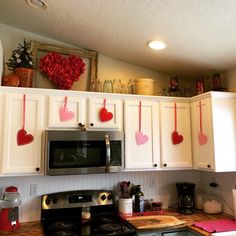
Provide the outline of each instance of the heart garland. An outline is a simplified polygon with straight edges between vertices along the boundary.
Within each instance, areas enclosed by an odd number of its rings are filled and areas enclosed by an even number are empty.
[[[67,98],[68,100],[67,96],[65,96],[64,101],[64,105],[59,108],[59,113],[60,121],[62,121],[62,122],[70,120],[74,118],[75,114],[73,111],[69,111],[69,109],[67,107]]]
[[[175,145],[180,144],[183,140],[183,136],[178,133],[177,128],[177,107],[175,102],[174,104],[174,131],[172,133],[172,143]]]
[[[143,134],[141,130],[141,125],[142,113],[141,115],[142,105],[140,100],[139,105],[139,129],[135,134],[135,136],[136,144],[139,145],[145,144],[148,140],[149,139],[148,136]]]
[[[103,106],[100,110],[100,120],[101,122],[105,122],[110,121],[113,117],[113,116],[112,112],[108,112],[108,110],[106,108],[106,98],[104,98]]]
[[[17,145],[20,146],[28,144],[32,142],[33,142],[34,138],[32,134],[27,134],[27,131],[25,129],[25,122],[26,106],[26,96],[24,93],[23,98],[23,124],[22,129],[18,130],[17,135]]]
[[[200,145],[204,145],[208,142],[208,138],[206,134],[204,134],[202,124],[202,105],[200,100],[199,103],[199,116],[200,126],[200,130],[198,134],[198,140]]]

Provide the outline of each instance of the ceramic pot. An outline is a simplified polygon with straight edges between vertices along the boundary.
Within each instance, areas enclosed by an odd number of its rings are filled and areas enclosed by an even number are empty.
[[[125,198],[120,198],[119,201],[119,212],[125,214],[132,214],[133,210],[133,207],[132,198],[124,199]]]
[[[32,87],[33,78],[34,74],[34,70],[29,68],[15,68],[14,71],[14,73],[18,76],[20,80],[19,87]]]

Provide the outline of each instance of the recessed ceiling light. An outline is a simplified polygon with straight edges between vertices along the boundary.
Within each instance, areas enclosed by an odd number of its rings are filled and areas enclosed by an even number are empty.
[[[153,49],[156,50],[162,50],[166,48],[166,44],[164,42],[160,41],[150,41],[149,43],[148,41],[148,46]]]
[[[26,0],[27,3],[32,7],[38,9],[46,10],[48,7],[48,5],[46,1],[44,0]]]

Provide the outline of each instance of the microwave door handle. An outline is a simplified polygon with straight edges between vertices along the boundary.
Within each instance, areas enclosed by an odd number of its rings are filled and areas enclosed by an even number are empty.
[[[110,154],[110,144],[109,135],[105,135],[106,152],[106,163],[105,172],[110,172],[110,163],[111,159]]]

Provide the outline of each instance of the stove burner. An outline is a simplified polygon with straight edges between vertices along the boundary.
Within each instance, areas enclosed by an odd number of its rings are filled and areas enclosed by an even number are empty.
[[[62,231],[58,231],[53,234],[53,236],[76,236],[76,235],[73,231],[69,230],[60,230]]]
[[[50,227],[52,231],[53,230],[69,230],[73,228],[74,224],[73,222],[67,221],[59,221],[57,222],[53,222]],[[65,235],[67,235],[66,233]]]
[[[118,224],[114,224],[110,223],[108,224],[104,224],[100,226],[99,227],[100,231],[103,232],[112,232],[120,230],[122,227],[122,226]]]

